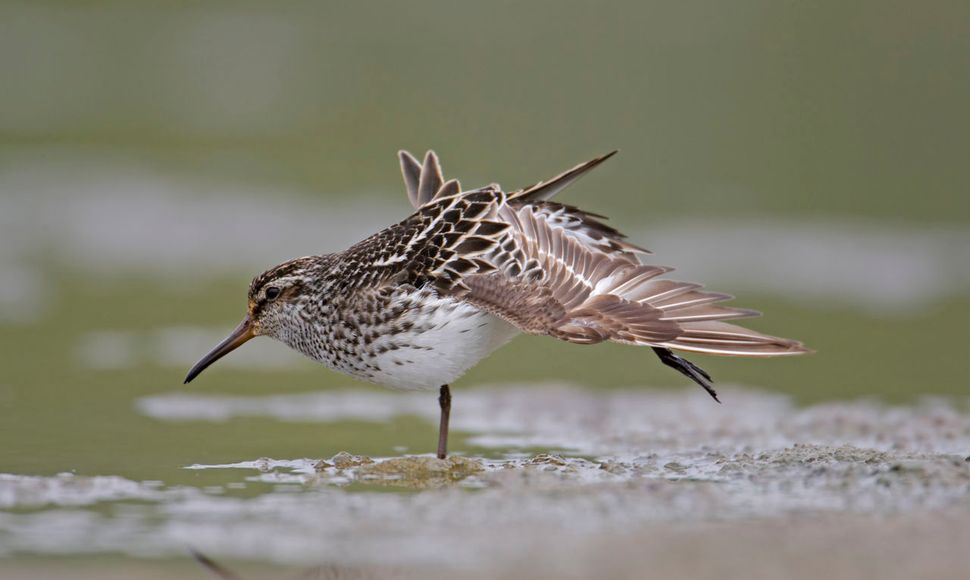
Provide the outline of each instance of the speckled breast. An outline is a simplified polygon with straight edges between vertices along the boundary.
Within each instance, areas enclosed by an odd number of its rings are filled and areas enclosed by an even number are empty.
[[[436,389],[457,379],[473,366],[517,335],[519,331],[504,320],[468,304],[449,297],[440,297],[431,290],[411,291],[402,290],[335,307],[328,317],[328,324],[285,340],[290,346],[333,369],[366,381],[397,389]]]

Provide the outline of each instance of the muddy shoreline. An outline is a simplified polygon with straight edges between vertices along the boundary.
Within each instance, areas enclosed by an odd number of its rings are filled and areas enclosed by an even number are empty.
[[[595,392],[559,385],[528,389],[494,388],[465,392],[454,424],[479,452],[439,460],[423,453],[370,458],[346,453],[320,458],[281,459],[259,458],[234,463],[184,465],[186,473],[204,475],[210,483],[202,487],[105,477],[0,475],[0,572],[11,577],[41,556],[57,557],[42,564],[53,578],[65,562],[109,576],[116,566],[142,568],[147,576],[184,565],[188,545],[222,561],[263,573],[324,565],[355,577],[616,577],[736,578],[811,577],[839,572],[839,577],[913,577],[913,571],[951,576],[964,566],[960,546],[970,545],[970,413],[940,399],[909,406],[888,406],[870,402],[830,403],[800,409],[781,396],[742,389],[726,389],[730,413],[688,392],[633,391]],[[137,409],[156,420],[180,422],[223,421],[236,416],[260,416],[282,421],[384,420],[400,415],[434,418],[423,397],[348,391],[271,397],[218,397],[184,393],[141,399]],[[96,567],[88,559],[99,554],[109,557]]]

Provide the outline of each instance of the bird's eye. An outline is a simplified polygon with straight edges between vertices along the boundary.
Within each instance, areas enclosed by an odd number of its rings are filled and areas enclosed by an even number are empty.
[[[273,286],[267,288],[265,292],[266,299],[270,301],[274,300],[279,297],[281,293],[281,289],[277,287]]]

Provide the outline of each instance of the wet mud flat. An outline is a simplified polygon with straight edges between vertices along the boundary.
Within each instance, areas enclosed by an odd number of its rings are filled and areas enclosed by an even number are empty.
[[[970,567],[970,415],[960,402],[929,401],[897,408],[870,402],[832,403],[798,409],[784,397],[740,389],[724,389],[725,406],[714,405],[694,392],[629,391],[595,392],[560,385],[463,391],[453,425],[478,452],[439,460],[428,455],[360,456],[345,451],[325,458],[259,459],[216,465],[189,465],[182,468],[221,476],[223,483],[205,488],[104,477],[0,475],[0,553],[11,558],[0,564],[0,573],[14,574],[31,566],[46,566],[53,577],[64,563],[36,560],[54,554],[75,565],[73,573],[97,577],[122,564],[165,575],[165,565],[184,565],[188,545],[246,575],[279,577],[304,571],[326,577],[367,578],[670,578],[870,578],[961,577]],[[272,397],[213,397],[177,393],[140,401],[139,410],[148,416],[171,421],[222,421],[241,416],[267,416],[283,421],[328,421],[349,417],[379,420],[401,414],[435,417],[427,397],[352,391]],[[122,553],[115,563],[77,564],[71,557]]]

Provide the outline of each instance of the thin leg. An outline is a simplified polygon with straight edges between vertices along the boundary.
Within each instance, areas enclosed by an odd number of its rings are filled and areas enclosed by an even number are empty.
[[[440,387],[439,403],[440,407],[440,415],[439,436],[437,454],[438,459],[445,459],[447,455],[447,446],[448,432],[451,404],[451,396],[449,387],[447,384]]]
[[[675,369],[691,379],[706,390],[714,399],[716,402],[721,403],[714,389],[710,375],[705,371],[693,363],[672,353],[669,349],[657,347],[652,347],[662,363]]]

